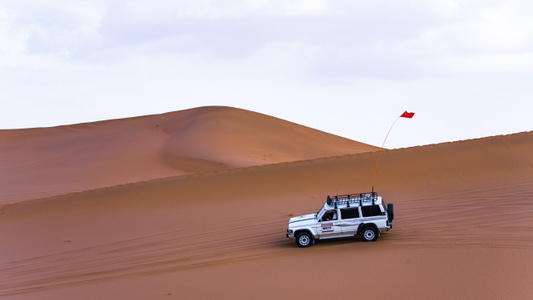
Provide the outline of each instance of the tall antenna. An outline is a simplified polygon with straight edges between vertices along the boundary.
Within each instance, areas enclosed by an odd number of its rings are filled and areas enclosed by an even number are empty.
[[[415,113],[413,112],[409,112],[405,111],[403,114],[396,118],[396,119],[390,128],[384,140],[379,153],[378,158],[375,169],[372,185],[372,193],[374,193],[375,180],[381,155],[382,152],[386,141],[393,127],[398,120],[399,119],[403,117],[404,118],[409,118],[409,119],[413,118],[413,117]]]

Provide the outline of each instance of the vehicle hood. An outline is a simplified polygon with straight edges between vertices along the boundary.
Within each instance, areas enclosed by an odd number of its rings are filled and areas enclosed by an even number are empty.
[[[316,220],[315,214],[309,214],[307,215],[303,215],[291,218],[290,217],[289,225],[293,225],[291,224],[297,225],[294,223],[301,223],[305,221],[314,220]]]

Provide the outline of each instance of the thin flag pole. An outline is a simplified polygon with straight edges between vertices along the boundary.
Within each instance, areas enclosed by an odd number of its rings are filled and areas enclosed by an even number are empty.
[[[397,118],[393,123],[388,132],[384,140],[379,153],[377,162],[375,168],[372,185],[372,193],[374,193],[374,189],[376,176],[380,159],[385,143],[392,129],[395,124],[401,117],[406,118],[412,118],[414,115],[414,113],[405,111],[403,114],[398,117]]]

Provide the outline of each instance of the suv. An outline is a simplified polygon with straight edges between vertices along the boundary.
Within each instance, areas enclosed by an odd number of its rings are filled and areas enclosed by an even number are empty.
[[[377,196],[377,193],[358,194],[340,195],[331,197],[327,195],[327,200],[323,207],[315,214],[304,215],[291,218],[289,222],[286,237],[289,238],[295,238],[296,244],[300,247],[308,247],[313,245],[315,240],[344,237],[360,235],[363,241],[375,241],[379,236],[381,232],[390,230],[394,224],[392,222],[394,217],[393,204],[390,203],[385,207],[381,197]]]

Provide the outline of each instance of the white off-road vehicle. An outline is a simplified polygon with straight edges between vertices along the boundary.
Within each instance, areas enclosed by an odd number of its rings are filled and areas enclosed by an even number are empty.
[[[334,238],[354,236],[360,235],[363,241],[375,241],[379,236],[381,232],[390,230],[392,228],[394,215],[392,202],[385,206],[381,197],[377,196],[377,193],[371,193],[328,196],[325,204],[317,213],[290,218],[286,236],[288,238],[295,238],[296,244],[300,247],[308,247],[313,245],[316,240]]]

